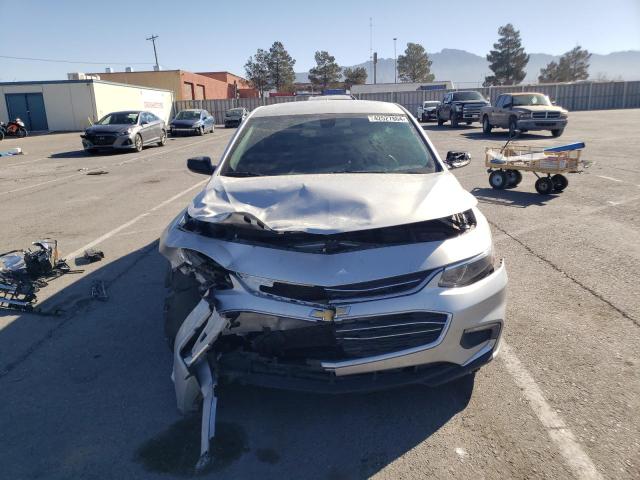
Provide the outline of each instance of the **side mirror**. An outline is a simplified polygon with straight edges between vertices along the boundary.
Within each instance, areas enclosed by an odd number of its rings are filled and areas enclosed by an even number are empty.
[[[468,152],[464,152],[448,151],[446,156],[445,163],[449,169],[461,168],[468,165],[471,160],[471,156]]]
[[[149,123],[148,121],[144,120],[142,120],[141,123],[142,126],[148,125]]]
[[[189,170],[197,174],[210,175],[214,174],[215,168],[211,161],[211,158],[207,156],[202,156],[200,157],[194,157],[187,160],[187,166]]]
[[[553,100],[551,101],[552,105],[555,105],[553,106],[557,105],[557,102],[555,100]]]
[[[506,103],[504,106],[504,108],[509,109],[511,109],[513,105],[512,103]]]

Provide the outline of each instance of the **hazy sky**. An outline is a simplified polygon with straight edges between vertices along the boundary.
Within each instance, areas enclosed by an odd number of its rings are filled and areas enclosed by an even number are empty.
[[[274,40],[280,40],[296,60],[295,71],[307,71],[312,65],[315,50],[328,50],[342,66],[366,61],[369,56],[369,16],[374,18],[374,48],[381,57],[393,57],[393,37],[398,37],[398,52],[403,51],[407,42],[421,42],[430,53],[446,48],[462,49],[484,56],[496,40],[498,26],[511,22],[520,30],[526,50],[531,53],[561,54],[579,44],[595,53],[640,49],[640,0],[537,0],[529,2],[510,0],[333,1],[329,0],[315,2],[255,1],[113,0],[0,0],[0,55],[92,62],[99,64],[37,62],[0,58],[0,81],[62,79],[71,71],[103,71],[106,65],[122,71],[125,65],[132,65],[136,70],[151,69],[154,62],[152,44],[144,39],[154,33],[160,36],[157,42],[159,61],[163,68],[196,71],[226,70],[242,74],[245,61],[258,48],[268,48]]]

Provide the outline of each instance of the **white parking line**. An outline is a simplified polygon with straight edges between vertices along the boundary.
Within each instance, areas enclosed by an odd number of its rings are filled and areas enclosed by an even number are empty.
[[[623,180],[618,179],[611,177],[599,175],[595,175],[600,178],[605,179],[616,182],[623,183]]]
[[[169,204],[191,191],[204,185],[209,179],[199,182],[168,199],[160,203],[146,212],[137,216],[125,223],[106,233],[98,238],[74,251],[64,256],[65,260],[70,261],[83,254],[85,250],[93,247],[101,243],[115,235],[156,211]]]
[[[141,155],[116,163],[92,168],[86,171],[81,172],[57,178],[36,184],[30,185],[7,191],[0,192],[0,196],[18,192],[57,182],[63,181],[63,180],[79,176],[86,175],[87,171],[100,170],[116,166],[122,166],[137,160],[150,158],[159,155],[173,152],[185,148],[202,143],[210,139],[204,139],[199,141],[177,147],[173,149],[162,149],[161,151],[148,155]]]
[[[515,354],[509,345],[503,339],[500,357],[507,370],[521,389],[529,404],[550,437],[557,446],[564,459],[576,478],[590,480],[599,480],[603,479],[593,463],[581,446],[573,433],[546,400],[541,390],[531,375]]]

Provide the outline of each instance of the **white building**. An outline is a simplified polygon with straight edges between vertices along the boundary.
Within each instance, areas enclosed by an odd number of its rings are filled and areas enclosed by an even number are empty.
[[[29,131],[81,131],[108,113],[121,110],[148,110],[168,122],[174,100],[172,91],[116,83],[95,79],[83,79],[81,80],[36,81],[0,83],[0,119],[5,122],[19,117],[24,121]]]

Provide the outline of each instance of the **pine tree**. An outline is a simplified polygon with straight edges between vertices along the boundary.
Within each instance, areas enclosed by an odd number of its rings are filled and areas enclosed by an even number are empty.
[[[493,48],[486,57],[490,64],[490,68],[494,74],[485,78],[484,86],[499,85],[512,85],[519,84],[526,76],[525,68],[529,60],[529,55],[525,53],[521,40],[519,31],[514,28],[510,23],[499,28],[498,32],[500,36],[497,43],[494,43]]]
[[[330,86],[339,82],[341,74],[341,67],[335,62],[335,57],[330,55],[327,51],[316,51],[315,56],[316,66],[310,69],[308,74],[309,80],[314,86],[325,89]]]
[[[432,64],[425,49],[422,45],[415,43],[408,43],[403,55],[399,55],[397,61],[398,75],[401,82],[432,82],[436,77],[429,71]]]
[[[289,54],[280,41],[275,41],[269,50],[267,58],[267,66],[269,74],[269,86],[277,91],[292,91],[295,79],[294,66],[296,61]]]
[[[246,76],[254,89],[258,90],[260,97],[264,97],[265,91],[269,89],[270,81],[269,76],[268,59],[269,53],[262,49],[258,49],[255,55],[250,57],[244,67],[245,69]]]
[[[567,82],[589,79],[589,60],[592,54],[578,46],[574,48],[561,56],[558,62],[552,61],[545,67],[541,69],[538,79],[540,83]]]
[[[362,67],[348,67],[343,70],[344,81],[344,85],[346,89],[350,89],[354,85],[365,84],[367,79],[367,73],[366,68]]]

